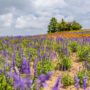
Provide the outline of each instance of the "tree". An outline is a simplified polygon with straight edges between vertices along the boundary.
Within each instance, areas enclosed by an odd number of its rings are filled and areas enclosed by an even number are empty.
[[[72,28],[72,30],[80,30],[82,27],[80,24],[75,21],[73,21],[71,26]]]
[[[54,17],[52,17],[48,26],[48,33],[53,33],[57,31],[57,19]]]
[[[65,31],[78,30],[80,30],[82,27],[79,23],[75,21],[71,22],[65,22],[64,18],[63,20],[62,18],[61,22],[57,22],[57,19],[53,17],[53,19],[52,17],[48,26],[48,33],[52,33],[56,32]]]
[[[59,23],[58,24],[57,29],[58,27],[58,31],[63,31],[67,30],[67,24],[64,20],[63,18],[62,21]]]

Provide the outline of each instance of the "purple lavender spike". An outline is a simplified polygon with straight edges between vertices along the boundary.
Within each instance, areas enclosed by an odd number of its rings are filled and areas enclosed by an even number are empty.
[[[59,90],[60,82],[60,77],[58,77],[56,82],[53,88],[51,89],[54,90]]]
[[[47,80],[49,79],[52,73],[53,72],[49,72],[46,74],[42,74],[39,76],[38,77],[37,84],[40,88],[40,84],[42,87],[46,87],[47,86],[46,81]]]
[[[87,78],[85,75],[83,78],[83,85],[82,86],[84,90],[86,90],[87,84],[86,86]]]
[[[0,70],[0,74],[2,74],[2,72],[4,71]]]
[[[24,84],[25,83],[27,88],[30,88],[32,84],[32,80],[31,80],[27,77],[26,77],[22,80],[24,80]]]
[[[21,81],[21,79],[19,75],[15,73],[8,72],[8,75],[12,78],[13,78],[14,83],[13,81],[14,87],[15,89],[19,88],[21,85],[22,84],[23,85]]]
[[[79,89],[79,80],[77,76],[74,76],[74,85],[77,90]]]
[[[22,60],[20,67],[20,72],[24,74],[30,74],[30,67],[28,63],[29,62],[27,62],[25,57],[23,57]]]
[[[47,80],[47,76],[44,74],[40,74],[42,75],[38,76],[38,78],[42,83],[46,81]]]

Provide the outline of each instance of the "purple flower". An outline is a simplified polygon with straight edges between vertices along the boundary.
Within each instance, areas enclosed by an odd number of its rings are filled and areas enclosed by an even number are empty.
[[[29,63],[25,60],[27,59],[23,57],[22,60],[20,67],[20,72],[24,74],[30,74],[30,68]]]
[[[52,73],[50,72],[46,73],[48,74],[42,74],[39,76],[38,77],[38,84],[39,84],[43,87],[47,86],[46,85],[46,79],[47,81],[50,77]]]
[[[87,85],[86,86],[87,78],[85,75],[83,78],[83,82],[82,86],[84,90],[86,90],[86,87]]]
[[[60,81],[60,77],[58,77],[56,82],[53,88],[51,89],[54,90],[59,90]]]
[[[21,90],[22,89],[23,90],[24,88],[24,83],[20,76],[21,75],[15,74],[17,73],[8,72],[8,74],[12,79],[13,77],[13,84],[15,89],[19,88]]]
[[[2,72],[4,71],[0,70],[0,74],[4,73]]]
[[[21,78],[19,74],[14,73],[10,72],[8,72],[8,74],[12,79],[13,77],[13,84],[15,89],[24,90],[26,89],[24,88],[30,88],[30,87],[32,84],[32,80],[30,80],[30,79],[26,77],[27,78]]]
[[[64,53],[67,57],[69,53],[68,54],[68,49],[66,48],[64,49]]]
[[[57,37],[56,40],[57,43],[60,43],[58,42],[64,40],[60,37]]]
[[[6,57],[8,56],[8,52],[4,50],[2,50],[2,55]]]
[[[77,90],[79,89],[79,80],[77,76],[74,76],[74,85]]]
[[[52,73],[50,70],[46,75],[47,75],[48,79],[51,77]]]
[[[32,80],[31,80],[27,77],[26,77],[22,80],[24,80],[24,84],[25,83],[27,88],[30,88],[32,84]]]
[[[44,82],[48,79],[46,75],[44,74],[40,74],[42,75],[38,76],[38,79],[42,82]]]
[[[49,79],[52,73],[50,72],[46,73],[48,74],[40,74],[42,75],[38,76],[38,79],[42,82],[44,82]]]

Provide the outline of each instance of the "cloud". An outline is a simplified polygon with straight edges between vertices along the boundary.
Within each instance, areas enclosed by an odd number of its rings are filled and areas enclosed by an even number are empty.
[[[75,18],[82,17],[85,13],[87,15],[88,12],[90,12],[90,0],[77,0],[79,1],[75,0],[69,0],[65,2],[69,5],[68,6],[65,11],[67,12],[65,13],[64,11],[65,14],[68,13],[74,16],[79,16]]]
[[[45,18],[41,17],[38,18],[33,15],[28,15],[24,16],[21,16],[17,18],[15,27],[21,29],[26,29],[33,28],[40,29],[41,28],[42,29],[43,28],[45,23],[44,24],[44,19]]]
[[[74,21],[74,16],[69,16],[64,19],[68,22]]]
[[[10,27],[12,23],[13,19],[13,14],[11,13],[6,13],[8,14],[4,14],[0,15],[0,26],[3,27]]]
[[[33,0],[32,3],[36,9],[45,9],[43,10],[51,8],[58,8],[56,7],[62,8],[66,6],[66,4],[64,0],[46,0],[48,1],[44,0]]]

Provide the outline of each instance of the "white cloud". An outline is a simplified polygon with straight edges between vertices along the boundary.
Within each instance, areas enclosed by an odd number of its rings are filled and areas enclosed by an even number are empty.
[[[6,14],[0,15],[0,26],[5,27],[10,27],[12,23],[13,19],[12,21],[13,17],[13,14],[12,13],[8,13]]]
[[[44,20],[40,17],[41,18],[36,18],[35,16],[31,15],[27,15],[25,16],[21,16],[17,18],[16,22],[15,27],[20,29],[31,28],[37,28],[38,29],[43,27],[45,23],[44,24]]]
[[[21,16],[17,18],[16,23],[16,28],[23,28],[27,27],[27,23],[28,25],[27,20],[28,22],[27,17],[25,20],[25,17]]]
[[[80,14],[81,15],[81,14],[86,14],[87,12],[90,12],[90,0],[69,0],[65,2],[68,3],[69,6],[68,6],[69,10],[74,10],[71,13],[73,12],[73,14],[77,14],[77,15]],[[70,7],[69,7],[70,6]]]
[[[64,0],[33,0],[32,2],[33,6],[35,9],[44,10],[48,9],[57,8],[57,7],[62,8],[66,6],[67,5]]]
[[[74,16],[69,16],[64,19],[68,22],[69,21],[70,22],[74,20]]]

